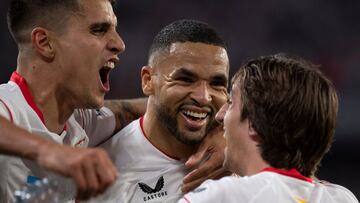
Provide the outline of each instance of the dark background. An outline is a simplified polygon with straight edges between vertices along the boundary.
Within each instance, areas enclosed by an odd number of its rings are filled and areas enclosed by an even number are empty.
[[[140,81],[140,70],[147,60],[147,51],[154,36],[162,27],[177,19],[188,18],[201,20],[207,22],[216,28],[226,41],[231,63],[231,76],[235,72],[244,60],[261,55],[285,52],[302,56],[317,64],[321,64],[323,72],[332,79],[338,91],[340,98],[340,104],[335,143],[330,152],[325,158],[318,174],[319,178],[343,185],[352,191],[360,199],[360,162],[358,157],[360,153],[360,123],[357,117],[360,113],[360,88],[360,0],[301,0],[254,0],[250,1],[228,0],[180,0],[176,1],[164,0],[118,0],[116,11],[118,18],[119,31],[126,44],[126,52],[120,56],[120,63],[111,75],[111,92],[106,98],[132,98],[142,96]],[[0,1],[0,63],[0,83],[6,83],[16,66],[17,49],[7,30],[6,20],[6,10],[10,1]]]

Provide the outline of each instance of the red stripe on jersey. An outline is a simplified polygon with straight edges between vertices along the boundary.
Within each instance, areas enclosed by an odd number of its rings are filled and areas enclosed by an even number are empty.
[[[10,118],[10,122],[13,123],[13,117],[12,113],[9,108],[7,104],[0,98],[0,102],[3,103],[9,114]]]
[[[14,71],[11,76],[10,81],[12,81],[16,83],[19,87],[24,97],[29,105],[36,113],[44,125],[45,125],[44,117],[43,114],[36,104],[26,82],[25,78],[23,78],[20,74],[15,71]],[[66,123],[63,130],[64,131],[68,130],[67,129]]]
[[[140,124],[141,130],[144,136],[149,142],[152,145],[158,150],[166,156],[172,159],[179,161],[180,159],[180,158],[169,155],[160,149],[151,142],[148,138],[143,128],[143,121],[144,117],[142,116],[140,119]]]
[[[13,72],[11,76],[10,80],[16,83],[19,87],[24,97],[29,105],[36,113],[40,119],[43,123],[45,126],[44,118],[43,114],[36,104],[32,96],[27,84],[25,80],[21,75],[16,72]]]
[[[313,183],[313,180],[311,178],[304,176],[301,174],[295,169],[286,170],[278,169],[270,167],[268,168],[266,168],[261,171],[267,171],[276,173],[287,176],[302,180],[308,182]]]

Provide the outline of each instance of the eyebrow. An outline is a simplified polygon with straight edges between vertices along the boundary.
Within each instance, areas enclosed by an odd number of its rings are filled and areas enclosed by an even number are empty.
[[[197,77],[194,73],[184,68],[181,68],[177,70],[170,76],[182,76],[193,77]]]
[[[109,29],[112,25],[112,23],[107,21],[103,21],[105,22],[96,22],[89,25],[90,30],[91,29],[96,28],[104,28]],[[117,29],[117,22],[116,20],[114,27],[115,25],[115,29]]]
[[[185,68],[181,68],[177,70],[170,76],[184,76],[196,78],[198,77],[197,75],[190,71]],[[227,87],[228,80],[226,76],[226,75],[219,73],[217,74],[216,74],[211,77],[211,81],[217,81],[224,82],[224,83]]]

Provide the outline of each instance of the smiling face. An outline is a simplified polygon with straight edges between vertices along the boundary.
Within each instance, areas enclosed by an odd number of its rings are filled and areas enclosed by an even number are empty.
[[[56,35],[54,46],[56,46],[55,60],[58,65],[59,79],[57,92],[66,95],[67,100],[71,101],[71,104],[77,108],[96,108],[103,105],[105,93],[110,90],[109,81],[109,73],[111,69],[115,67],[115,64],[118,60],[117,55],[125,50],[125,45],[116,31],[117,20],[111,4],[108,0],[81,0],[81,10],[69,18],[65,32]]]
[[[210,127],[214,124],[214,116],[221,106],[226,102],[227,95],[228,68],[229,64],[227,54],[225,49],[219,46],[208,45],[203,43],[198,43],[186,42],[184,43],[173,43],[167,51],[158,51],[151,63],[153,71],[152,77],[153,87],[153,91],[150,96],[150,100],[155,105],[151,105],[155,110],[157,118],[162,126],[179,141],[186,144],[195,144],[200,142],[205,136]]]

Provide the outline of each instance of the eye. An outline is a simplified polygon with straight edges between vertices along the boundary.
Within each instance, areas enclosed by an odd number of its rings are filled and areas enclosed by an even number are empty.
[[[226,87],[226,86],[225,82],[221,81],[214,81],[210,83],[211,86],[220,87]]]
[[[96,35],[101,35],[105,33],[106,33],[107,30],[104,28],[94,28],[91,30],[91,34],[92,33]]]
[[[110,24],[108,23],[96,23],[92,25],[88,28],[90,28],[90,32],[95,35],[104,35],[110,28]]]
[[[191,83],[195,81],[191,78],[189,77],[179,77],[174,79],[176,79],[176,80],[187,83]]]
[[[210,85],[216,89],[223,90],[225,88],[226,90],[227,86],[227,79],[225,77],[219,76],[221,77],[216,77],[212,78],[211,82],[210,80]]]

